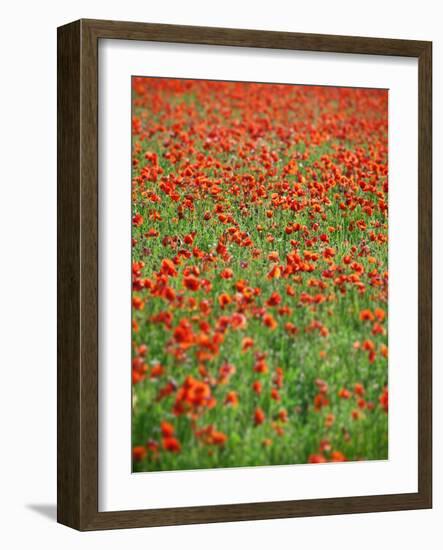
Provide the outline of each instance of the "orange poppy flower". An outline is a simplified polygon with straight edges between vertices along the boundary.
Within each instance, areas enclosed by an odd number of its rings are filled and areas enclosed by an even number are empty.
[[[253,391],[258,395],[260,395],[262,391],[262,385],[260,381],[258,380],[253,382],[252,387]]]
[[[143,216],[139,213],[137,213],[133,216],[132,221],[133,225],[139,227],[142,225],[143,225],[144,220]]]
[[[175,276],[177,273],[176,267],[172,260],[168,259],[163,259],[161,265],[161,272],[166,275],[171,276]]]
[[[137,446],[133,447],[132,452],[133,459],[136,463],[144,459],[147,455],[147,451],[145,447],[143,446]]]
[[[245,315],[237,312],[232,315],[231,320],[231,324],[232,328],[236,330],[245,328],[247,325],[247,321]]]
[[[254,340],[250,337],[244,337],[242,340],[242,351],[244,352],[253,347],[254,343]]]
[[[198,290],[200,286],[200,282],[199,279],[194,276],[190,275],[189,276],[183,278],[183,283],[186,288],[192,291],[194,291]]]
[[[345,388],[341,388],[338,393],[339,398],[344,399],[349,399],[351,395],[351,392]]]
[[[235,407],[238,406],[238,395],[236,391],[232,391],[228,392],[225,398],[225,404]]]
[[[164,438],[168,438],[173,436],[175,432],[175,430],[172,424],[166,421],[162,421],[161,424],[161,431]]]
[[[314,398],[314,408],[316,411],[320,411],[321,409],[329,404],[329,401],[326,396],[322,393],[318,393]]]
[[[277,389],[276,388],[272,388],[271,391],[271,399],[278,402],[281,401],[281,397]]]
[[[324,424],[326,428],[328,428],[332,427],[335,421],[335,415],[332,413],[328,413],[325,418],[325,420]]]
[[[281,276],[281,268],[277,265],[275,265],[269,272],[267,276],[268,279],[279,279]]]
[[[228,294],[224,293],[220,295],[219,295],[218,299],[219,305],[223,308],[230,304],[232,300],[230,296]]]
[[[384,310],[380,308],[376,308],[374,311],[374,313],[377,318],[380,322],[384,321],[385,317],[385,312]]]
[[[143,310],[145,305],[143,300],[138,296],[133,296],[132,301],[133,308],[137,310]]]
[[[226,268],[220,274],[221,278],[226,279],[230,279],[233,277],[233,273],[232,269]]]
[[[211,435],[211,439],[213,444],[216,445],[224,445],[228,438],[227,435],[222,432],[216,431],[214,430]]]
[[[311,454],[308,459],[308,463],[313,464],[322,463],[326,463],[327,461],[325,457],[323,455],[319,454]]]
[[[177,453],[181,451],[181,445],[179,441],[174,437],[163,437],[162,442],[163,448],[167,451],[175,453]]]
[[[264,411],[260,408],[256,408],[254,412],[254,423],[256,426],[262,424],[265,420],[265,415]]]
[[[282,300],[281,296],[277,292],[273,292],[270,297],[266,302],[267,305],[270,306],[275,306],[280,304]]]
[[[386,386],[380,396],[379,401],[381,406],[386,413],[388,412],[388,389]]]
[[[360,320],[365,321],[372,321],[374,320],[374,316],[372,312],[368,309],[365,309],[360,312]]]
[[[278,324],[277,322],[271,314],[265,314],[263,317],[263,324],[272,330],[274,330],[277,328]]]
[[[331,462],[342,462],[346,461],[346,458],[344,454],[339,451],[332,451],[330,457]]]

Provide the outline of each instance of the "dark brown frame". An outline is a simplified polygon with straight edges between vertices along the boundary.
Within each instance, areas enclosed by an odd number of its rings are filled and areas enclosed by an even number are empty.
[[[183,26],[92,20],[80,20],[58,28],[58,484],[58,522],[80,530],[91,530],[340,514],[430,508],[432,504],[432,170],[432,42],[417,41]],[[311,51],[413,57],[418,58],[419,113],[418,124],[419,133],[418,148],[419,279],[418,474],[418,493],[193,507],[109,512],[98,512],[98,184],[98,40],[104,38]]]

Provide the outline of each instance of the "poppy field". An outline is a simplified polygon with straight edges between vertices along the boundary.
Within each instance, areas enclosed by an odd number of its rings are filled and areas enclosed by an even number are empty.
[[[316,463],[388,459],[388,94],[386,90],[132,77],[132,459],[134,472],[207,468]]]

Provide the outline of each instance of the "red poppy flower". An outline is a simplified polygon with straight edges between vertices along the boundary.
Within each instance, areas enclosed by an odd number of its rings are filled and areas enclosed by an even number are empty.
[[[326,458],[322,455],[318,454],[311,454],[308,459],[308,463],[314,464],[321,463],[325,463],[327,462]]]
[[[200,282],[198,278],[192,275],[191,275],[184,277],[183,282],[184,286],[188,289],[192,291],[194,291],[198,290],[200,286]]]
[[[147,455],[147,451],[145,447],[143,446],[135,446],[137,447],[133,447],[132,453],[133,457],[134,462],[138,462],[144,459]]]
[[[254,423],[255,425],[259,425],[263,423],[265,420],[265,415],[264,411],[260,408],[256,408],[254,414]]]
[[[167,451],[175,453],[177,453],[181,451],[181,445],[179,441],[174,437],[163,437],[162,442],[163,448]]]

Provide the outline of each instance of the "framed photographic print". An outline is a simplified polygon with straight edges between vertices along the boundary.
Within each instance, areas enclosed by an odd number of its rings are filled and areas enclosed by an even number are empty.
[[[90,530],[428,508],[432,506],[431,342],[432,66],[430,42],[88,20],[81,20],[58,28],[58,521],[79,530]]]

